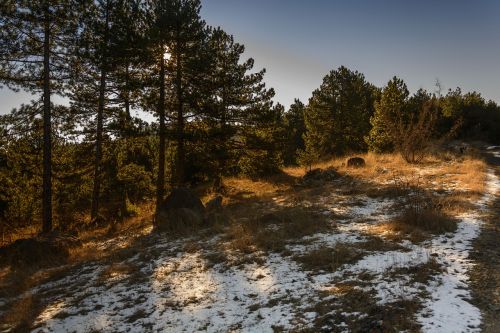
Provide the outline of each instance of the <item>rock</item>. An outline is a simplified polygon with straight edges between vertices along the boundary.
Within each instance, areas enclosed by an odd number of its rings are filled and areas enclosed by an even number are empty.
[[[38,237],[26,239],[19,239],[8,246],[0,249],[1,264],[13,265],[13,267],[24,266],[28,266],[32,267],[36,266],[41,267],[56,265],[61,264],[68,258],[69,254],[68,248],[71,242],[60,238],[47,236],[47,237],[38,236]]]
[[[364,167],[366,164],[364,159],[360,157],[352,157],[347,160],[347,166],[350,167]]]
[[[191,191],[185,188],[178,188],[173,190],[170,194],[162,203],[159,208],[159,213],[156,223],[158,230],[179,230],[179,229],[195,227],[202,224],[205,216],[205,207],[199,198]]]
[[[309,171],[304,175],[302,179],[304,183],[316,183],[314,184],[330,181],[332,181],[339,178],[339,175],[335,169],[330,167],[331,168],[324,169],[316,168],[318,169],[313,169]]]
[[[206,211],[205,222],[210,225],[217,225],[215,224],[224,225],[229,225],[230,218],[225,214],[222,203],[223,201],[223,197],[219,195],[207,202],[206,207]]]
[[[222,211],[222,205],[223,197],[219,195],[217,196],[206,203],[206,208],[207,212],[218,212]]]

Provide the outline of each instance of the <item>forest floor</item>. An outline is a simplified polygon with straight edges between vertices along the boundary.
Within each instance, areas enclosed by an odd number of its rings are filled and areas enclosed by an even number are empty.
[[[0,293],[0,331],[20,330],[39,332],[196,332],[275,332],[290,331],[313,332],[498,332],[499,293],[498,286],[499,267],[498,230],[500,183],[500,147],[490,147],[486,162],[479,157],[445,156],[427,159],[418,165],[409,165],[392,155],[365,155],[366,168],[348,169],[341,159],[315,166],[324,170],[318,177],[303,178],[304,169],[286,168],[281,176],[266,180],[226,179],[225,210],[230,223],[175,237],[152,232],[151,226],[140,224],[117,236],[87,241],[73,254],[81,259],[72,264],[30,273],[24,277],[23,288],[14,288],[16,274],[5,270],[0,274],[1,288],[21,291]]]

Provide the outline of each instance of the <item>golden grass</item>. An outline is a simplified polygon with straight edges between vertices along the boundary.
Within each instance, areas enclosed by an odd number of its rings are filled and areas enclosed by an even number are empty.
[[[350,176],[359,180],[369,181],[373,181],[380,184],[391,182],[395,176],[400,177],[411,177],[420,174],[428,175],[432,179],[439,179],[444,182],[449,182],[456,181],[458,186],[466,190],[480,193],[484,191],[485,175],[487,167],[485,162],[480,157],[468,156],[459,159],[447,160],[435,155],[427,155],[420,164],[409,164],[398,154],[384,154],[366,153],[355,155],[335,158],[319,163],[314,164],[312,168],[318,168],[325,169],[331,167],[335,168],[339,173]],[[367,166],[359,168],[353,168],[347,167],[346,161],[352,156],[357,156],[362,157],[365,161]],[[282,170],[293,177],[302,177],[306,172],[308,168],[300,167],[289,167]]]
[[[374,178],[381,180],[385,179],[389,180],[391,176],[391,172],[397,171],[403,174],[411,174],[414,169],[419,167],[409,164],[402,159],[399,154],[386,154],[364,153],[363,154],[359,154],[333,158],[329,160],[314,164],[311,169],[319,168],[324,169],[332,167],[342,174],[347,174],[355,178],[363,180],[370,180]],[[290,167],[282,169],[284,172],[295,177],[302,177],[306,172],[308,168],[300,167]],[[355,168],[351,167],[347,167],[347,161],[349,158],[355,156],[360,157],[364,159],[366,163],[366,167]]]
[[[111,279],[125,275],[129,275],[137,270],[138,269],[130,264],[120,263],[112,263],[112,264],[108,266],[105,270],[102,271],[99,277],[99,281],[100,280],[102,284]]]
[[[356,285],[353,283],[345,282],[342,282],[335,284],[335,286],[327,289],[323,293],[328,296],[332,295],[337,296],[341,296],[350,293],[354,291]]]
[[[238,251],[247,254],[253,253],[260,250],[265,251],[269,251],[280,252],[284,250],[286,242],[292,239],[299,239],[305,236],[329,229],[331,226],[323,215],[303,207],[295,207],[291,208],[287,208],[271,213],[240,220],[230,225],[226,230],[225,237],[227,250]]]
[[[446,181],[453,181],[457,182],[457,187],[458,189],[466,192],[473,193],[480,196],[485,190],[486,176],[487,166],[484,160],[471,157],[466,157],[460,161],[449,163],[443,163],[440,167],[436,176],[446,177]]]
[[[228,196],[223,204],[231,203],[231,199],[245,199],[260,198],[272,195],[278,191],[284,188],[279,184],[274,183],[270,180],[253,180],[248,178],[238,177],[233,177],[231,178],[227,178],[224,182],[226,186],[229,190]]]
[[[396,221],[388,221],[390,222],[381,223],[374,225],[364,231],[366,233],[373,236],[379,236],[391,241],[398,242],[407,239],[415,243],[419,243],[429,238],[429,235],[427,235],[420,229],[411,225],[406,224]]]

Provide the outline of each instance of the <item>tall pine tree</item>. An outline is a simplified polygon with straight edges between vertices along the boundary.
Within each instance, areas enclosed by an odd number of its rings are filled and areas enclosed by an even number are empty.
[[[83,1],[78,2],[69,0],[45,0],[41,1],[19,0],[5,0],[0,6],[0,82],[14,89],[24,89],[40,97],[43,102],[42,112],[43,124],[43,153],[42,208],[43,232],[50,232],[52,228],[52,112],[51,95],[56,94],[63,94],[70,70],[71,63],[69,55],[71,54],[78,22],[77,15],[85,5]]]
[[[306,149],[315,155],[322,157],[333,155],[344,154],[351,151],[359,151],[367,149],[363,138],[370,130],[369,120],[373,113],[373,104],[376,90],[371,84],[367,82],[362,74],[356,71],[352,71],[343,66],[338,69],[330,72],[324,79],[320,88],[314,91],[305,113],[305,122],[307,130],[305,137]]]

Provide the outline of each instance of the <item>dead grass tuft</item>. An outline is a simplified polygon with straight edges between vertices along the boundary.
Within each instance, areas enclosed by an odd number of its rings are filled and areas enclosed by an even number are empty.
[[[389,242],[379,237],[368,237],[368,240],[354,244],[358,249],[362,249],[366,251],[373,252],[377,251],[379,252],[388,251],[405,250],[406,249],[397,243]]]
[[[391,221],[374,225],[365,231],[369,234],[379,236],[385,239],[390,240],[394,242],[400,242],[403,240],[410,240],[411,242],[416,244],[428,239],[430,235],[429,235],[419,228],[408,224],[402,223],[395,220]]]
[[[427,262],[419,265],[406,267],[400,267],[392,270],[389,274],[394,278],[400,276],[407,277],[407,276],[411,277],[411,281],[415,283],[427,284],[433,277],[443,272],[443,266],[437,262],[436,258],[431,257]]]
[[[456,219],[447,215],[439,209],[431,207],[419,209],[408,208],[410,209],[405,209],[401,215],[396,218],[396,225],[400,224],[404,224],[437,234],[456,231],[457,223]]]
[[[334,272],[341,266],[345,264],[351,264],[357,261],[363,257],[363,253],[350,245],[340,243],[333,247],[323,247],[301,255],[294,256],[294,260],[301,264],[304,269],[310,271],[325,271]]]
[[[324,300],[319,302],[309,310],[317,312],[318,315],[314,323],[314,328],[309,331],[314,332],[320,331],[326,327],[332,328],[347,329],[353,332],[420,332],[420,327],[415,318],[416,312],[420,309],[421,305],[417,299],[402,299],[392,303],[381,305],[377,304],[373,291],[365,291],[357,286],[354,282],[348,282],[343,284],[337,285],[338,289],[334,288],[328,291],[327,295],[334,295],[334,298],[328,297]]]
[[[99,277],[100,284],[101,283],[106,283],[108,280],[121,277],[123,276],[127,276],[133,273],[137,270],[136,268],[129,264],[123,263],[112,263],[112,264],[108,266],[105,270],[102,271]]]
[[[285,208],[273,213],[264,214],[258,217],[234,223],[228,227],[225,236],[229,249],[239,251],[243,253],[252,253],[258,250],[278,252],[285,250],[285,244],[292,239],[298,239],[331,228],[325,216],[322,215],[309,208],[299,207]]]

